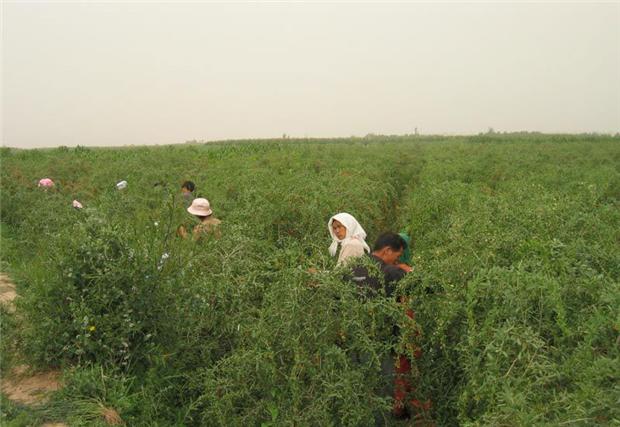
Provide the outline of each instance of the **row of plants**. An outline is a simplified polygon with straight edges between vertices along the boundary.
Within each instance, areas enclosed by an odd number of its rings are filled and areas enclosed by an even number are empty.
[[[416,294],[417,320],[427,333],[424,342],[425,357],[419,361],[422,381],[436,404],[438,424],[485,425],[610,425],[620,421],[618,409],[620,364],[618,340],[620,336],[620,270],[619,149],[617,141],[577,142],[568,141],[531,143],[516,141],[502,144],[460,144],[447,151],[434,147],[426,151],[428,162],[418,188],[411,193],[402,222],[408,225],[415,241],[416,278],[411,278],[409,292]]]

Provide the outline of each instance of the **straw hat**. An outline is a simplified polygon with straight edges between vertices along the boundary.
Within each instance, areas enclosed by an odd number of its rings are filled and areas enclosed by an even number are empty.
[[[192,201],[192,205],[186,209],[191,214],[199,216],[208,216],[212,214],[212,210],[211,210],[209,201],[204,198],[197,198]]]

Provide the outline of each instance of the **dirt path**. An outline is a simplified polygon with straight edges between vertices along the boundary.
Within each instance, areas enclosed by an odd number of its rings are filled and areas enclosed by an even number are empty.
[[[6,378],[2,378],[2,392],[11,400],[18,403],[28,405],[35,405],[45,403],[49,393],[60,389],[61,385],[59,380],[60,376],[60,372],[56,370],[44,372],[32,373],[30,369],[27,365],[18,365],[12,369],[11,373]]]
[[[60,380],[60,371],[54,370],[43,372],[33,372],[28,365],[22,364],[14,367],[8,375],[1,378],[0,385],[1,391],[12,401],[24,405],[39,405],[46,402],[50,393],[60,389],[61,385]],[[5,305],[10,313],[15,313],[15,306],[13,302],[18,295],[15,286],[6,274],[0,273],[0,304]],[[43,426],[67,427],[65,423],[48,423]]]
[[[10,281],[9,277],[2,273],[0,273],[0,304],[6,305],[10,312],[14,312],[15,308],[13,302],[17,295],[14,284]]]

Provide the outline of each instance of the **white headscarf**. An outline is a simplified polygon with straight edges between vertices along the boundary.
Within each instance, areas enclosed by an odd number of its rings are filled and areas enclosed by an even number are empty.
[[[366,233],[362,227],[352,215],[343,212],[332,216],[328,222],[328,229],[332,238],[332,242],[329,248],[329,252],[331,256],[335,256],[338,248],[338,243],[344,244],[351,239],[355,239],[361,241],[366,252],[370,253],[370,249],[365,241]],[[334,220],[339,221],[346,229],[346,235],[344,239],[340,240],[335,236],[332,226]]]

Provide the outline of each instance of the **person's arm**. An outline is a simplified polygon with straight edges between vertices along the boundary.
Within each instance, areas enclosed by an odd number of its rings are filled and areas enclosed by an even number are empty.
[[[407,273],[413,271],[413,268],[407,264],[403,263],[397,263],[396,266]]]

